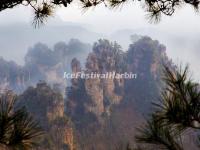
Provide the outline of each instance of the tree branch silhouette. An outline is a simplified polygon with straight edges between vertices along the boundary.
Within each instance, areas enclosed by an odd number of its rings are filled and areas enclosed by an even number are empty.
[[[18,5],[31,6],[35,12],[35,15],[33,23],[36,28],[39,24],[43,24],[49,16],[52,16],[54,11],[55,11],[55,8],[63,6],[64,7],[66,7],[76,1],[74,0],[42,0],[44,1],[38,0],[1,0],[0,3],[0,12],[9,8],[13,8]],[[147,18],[148,18],[150,22],[159,22],[161,18],[162,15],[171,16],[173,15],[178,8],[186,4],[189,5],[193,6],[194,9],[198,11],[200,2],[199,0],[137,0],[144,5],[144,9],[147,13]],[[78,0],[78,4],[82,5],[82,9],[87,9],[91,7],[95,7],[101,4],[111,9],[118,7],[124,4],[125,3],[133,3],[134,1],[135,0],[129,1],[131,0]]]

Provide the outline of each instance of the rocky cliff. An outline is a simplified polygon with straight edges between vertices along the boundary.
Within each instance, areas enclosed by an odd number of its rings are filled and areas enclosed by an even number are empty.
[[[30,113],[37,119],[45,132],[44,136],[41,140],[41,144],[38,149],[55,150],[64,150],[67,148],[70,150],[74,150],[75,146],[74,137],[74,133],[72,124],[69,117],[66,116],[64,112],[65,112],[64,107],[65,109],[64,100],[61,94],[50,87],[45,83],[43,82],[39,82],[36,87],[29,87],[26,91],[25,89],[24,93],[19,96],[18,101],[17,107],[21,106],[19,107],[25,106]]]
[[[142,121],[142,115],[147,115],[147,112],[151,112],[151,103],[159,98],[159,92],[162,85],[161,80],[162,65],[166,65],[173,66],[173,65],[166,55],[166,48],[157,41],[155,41],[148,37],[142,37],[142,38],[130,45],[127,52],[123,52],[117,43],[112,43],[106,40],[100,40],[94,44],[92,52],[88,55],[85,67],[84,69],[77,67],[79,63],[77,59],[71,62],[72,70],[75,73],[82,71],[84,74],[97,73],[102,74],[108,72],[124,73],[124,72],[137,74],[137,79],[113,78],[93,78],[85,79],[80,77],[76,79],[72,79],[72,85],[68,87],[66,96],[67,102],[66,112],[71,118],[75,125],[75,127],[79,134],[77,135],[78,143],[88,143],[84,145],[85,149],[93,149],[94,146],[92,142],[98,143],[95,147],[100,150],[103,149],[114,149],[114,145],[122,142],[126,142],[134,136],[135,132],[134,128],[136,127],[138,123]],[[111,147],[109,143],[115,143]]]
[[[0,70],[2,70],[0,74],[0,82],[2,89],[9,88],[16,90],[20,93],[18,104],[20,106],[25,106],[29,111],[40,123],[46,133],[39,148],[41,150],[64,150],[68,149],[87,150],[113,150],[121,144],[123,145],[128,143],[134,144],[135,129],[151,111],[151,103],[158,99],[161,87],[163,86],[161,81],[162,75],[162,65],[174,66],[166,54],[166,48],[158,42],[148,37],[141,37],[129,45],[128,51],[122,51],[121,47],[115,42],[111,42],[107,40],[100,40],[94,44],[91,52],[89,53],[90,46],[82,43],[76,40],[73,40],[67,44],[61,42],[56,44],[52,50],[45,45],[40,43],[30,49],[25,58],[25,66],[19,66],[13,62],[8,62],[0,58]],[[65,71],[74,73],[93,74],[91,73],[100,74],[113,73],[118,74],[131,73],[136,74],[136,78],[85,78],[79,77],[67,81],[62,77]],[[42,81],[38,82],[40,80],[45,80],[48,84]],[[63,99],[63,91],[66,92]]]

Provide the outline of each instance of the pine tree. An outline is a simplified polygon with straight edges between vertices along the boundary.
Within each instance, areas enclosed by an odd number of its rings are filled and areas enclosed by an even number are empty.
[[[155,111],[147,122],[145,126],[138,128],[139,133],[136,137],[136,141],[139,143],[142,143],[156,147],[159,149],[163,148],[169,150],[183,150],[184,148],[182,144],[182,140],[181,136],[182,136],[185,130],[189,129],[195,132],[199,132],[200,128],[200,89],[199,84],[195,83],[190,77],[189,79],[189,73],[188,66],[186,66],[185,69],[177,68],[172,68],[164,67],[164,75],[165,87],[161,95],[161,99],[159,103],[155,104]],[[199,139],[197,136],[197,144],[199,143]]]
[[[40,137],[43,133],[39,125],[34,119],[26,110],[25,108],[15,108],[16,96],[15,96],[10,92],[6,92],[5,94],[1,95],[0,100],[0,149],[11,150],[28,150],[36,146],[37,142],[36,138]]]

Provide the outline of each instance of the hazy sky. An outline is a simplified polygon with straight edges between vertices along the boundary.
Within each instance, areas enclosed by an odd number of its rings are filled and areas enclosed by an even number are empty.
[[[91,25],[96,31],[101,32],[105,32],[128,28],[140,28],[153,27],[169,31],[173,31],[175,30],[179,32],[194,32],[195,28],[198,29],[200,25],[200,13],[196,13],[192,8],[188,6],[184,6],[177,11],[176,12],[173,17],[164,17],[163,15],[162,21],[158,24],[150,24],[145,17],[146,14],[142,8],[141,4],[137,2],[132,2],[134,3],[129,3],[118,9],[111,10],[107,8],[102,5],[93,9],[93,8],[85,12],[76,4],[68,6],[67,8],[58,8],[55,14],[54,13],[55,18],[61,18],[63,21],[81,23]],[[5,24],[13,22],[31,22],[33,15],[32,9],[27,9],[27,7],[17,7],[17,8],[4,11],[0,13],[0,24],[5,23]]]
[[[140,4],[139,4],[135,2],[133,3],[129,3],[129,5],[125,5],[120,9],[110,10],[106,8],[103,6],[92,9],[84,13],[79,9],[81,7],[74,6],[70,6],[68,9],[64,8],[58,11],[57,13],[63,20],[68,21],[79,22],[84,23],[88,23],[93,25],[95,29],[97,29],[102,32],[124,28],[135,28],[154,27],[159,28],[165,30],[171,30],[175,29],[182,32],[190,32],[191,29],[194,30],[194,28],[199,28],[200,24],[200,18],[199,14],[195,13],[193,9],[189,7],[183,7],[182,9],[178,10],[176,14],[172,17],[171,18],[167,17],[163,17],[162,21],[158,24],[150,24],[146,18],[145,19],[146,12],[142,9]]]
[[[111,10],[102,6],[89,10],[84,13],[80,8],[80,6],[75,5],[71,5],[66,8],[62,8],[58,9],[54,15],[54,20],[59,18],[64,21],[77,23],[84,24],[84,27],[88,28],[94,31],[106,34],[110,34],[116,30],[129,29],[143,29],[150,33],[152,28],[156,29],[158,33],[152,38],[160,40],[160,36],[165,37],[160,41],[167,46],[167,51],[168,55],[176,61],[185,62],[189,62],[196,77],[199,79],[200,73],[200,59],[199,61],[200,54],[197,48],[200,44],[196,45],[200,40],[200,13],[195,12],[192,8],[188,6],[184,6],[175,13],[173,17],[167,17],[163,16],[161,22],[157,24],[150,24],[145,17],[145,13],[140,4],[134,2],[123,6],[121,9]],[[4,11],[0,13],[0,24],[8,24],[18,22],[27,22],[31,24],[31,21],[33,17],[33,11],[24,7],[20,7],[13,9]],[[168,34],[175,39],[182,38],[183,40],[178,42],[176,47],[171,46],[170,39],[166,40]],[[164,35],[159,35],[160,34],[166,34]]]

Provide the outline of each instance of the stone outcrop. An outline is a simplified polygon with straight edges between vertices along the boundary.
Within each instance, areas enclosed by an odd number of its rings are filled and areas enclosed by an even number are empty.
[[[58,92],[57,92],[50,87],[45,83],[43,82],[39,82],[35,88],[33,87],[28,88],[23,94],[19,96],[19,98],[17,106],[25,106],[30,113],[39,121],[42,127],[46,133],[42,140],[43,141],[40,147],[43,149],[61,150],[65,150],[67,146],[69,150],[74,150],[74,140],[72,124],[69,117],[66,116],[65,112],[65,108],[63,96]],[[50,145],[45,145],[48,143]]]
[[[78,78],[71,81],[72,85],[67,88],[66,100],[67,100],[66,112],[71,118],[74,123],[75,128],[78,132],[77,139],[79,143],[87,143],[86,149],[92,149],[93,145],[90,140],[99,144],[95,146],[98,150],[105,149],[110,145],[106,142],[106,138],[111,143],[118,143],[121,141],[116,137],[123,137],[123,140],[127,142],[128,140],[133,138],[135,133],[132,129],[136,127],[138,123],[142,121],[140,114],[146,115],[151,110],[150,106],[154,99],[159,96],[159,91],[162,85],[161,82],[161,77],[162,65],[173,66],[171,62],[166,55],[166,50],[164,46],[157,41],[155,41],[148,37],[141,37],[138,41],[131,44],[127,52],[122,51],[119,45],[110,42],[106,40],[99,40],[99,42],[95,43],[93,47],[93,51],[88,55],[84,70],[80,68],[78,60],[74,59],[71,64],[73,72],[81,71],[86,74],[95,73],[103,74],[108,72],[125,73],[136,73],[138,78],[134,79],[98,78],[87,78],[89,79]]]

